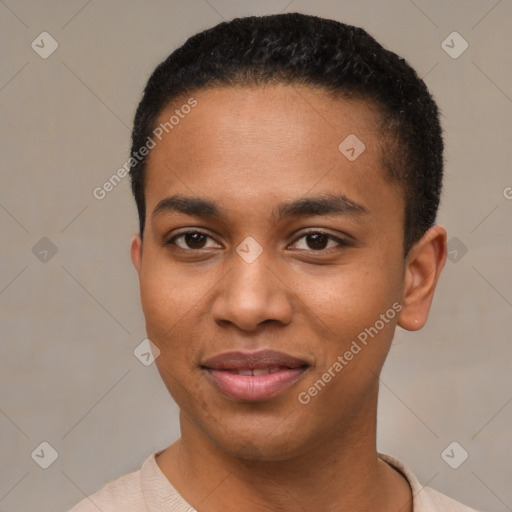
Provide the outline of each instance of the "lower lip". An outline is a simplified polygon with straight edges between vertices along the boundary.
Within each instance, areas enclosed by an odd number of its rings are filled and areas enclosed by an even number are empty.
[[[207,369],[218,389],[227,397],[245,401],[261,401],[269,399],[276,396],[293,385],[300,379],[306,368],[301,368],[291,369],[287,368],[268,374],[247,376],[221,370]]]

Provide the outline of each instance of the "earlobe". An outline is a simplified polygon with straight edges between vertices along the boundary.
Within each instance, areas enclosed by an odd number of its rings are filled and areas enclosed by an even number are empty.
[[[130,246],[131,255],[131,259],[134,266],[137,272],[140,273],[142,262],[142,241],[139,234],[132,236],[131,247]]]
[[[441,226],[432,226],[424,235],[410,250],[406,260],[406,264],[403,289],[402,310],[398,319],[398,325],[406,330],[413,331],[421,329],[426,323],[433,298],[438,279],[446,261],[447,251],[446,246],[447,234],[445,229]]]

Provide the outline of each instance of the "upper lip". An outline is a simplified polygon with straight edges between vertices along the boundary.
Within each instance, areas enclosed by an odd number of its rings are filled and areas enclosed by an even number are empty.
[[[305,361],[287,354],[273,350],[261,350],[254,352],[246,352],[236,351],[223,353],[205,360],[201,366],[211,369],[218,370],[256,369],[276,367],[299,368],[310,365]]]

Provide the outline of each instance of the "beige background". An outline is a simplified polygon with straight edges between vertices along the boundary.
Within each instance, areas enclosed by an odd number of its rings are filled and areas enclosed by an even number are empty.
[[[382,377],[378,449],[404,459],[424,482],[480,510],[501,512],[512,510],[511,461],[512,388],[511,384],[512,328],[511,230],[512,200],[511,148],[512,92],[512,4],[511,0],[429,1],[260,1],[208,0],[166,1],[6,0],[0,3],[0,104],[1,112],[0,263],[1,352],[0,363],[0,511],[63,511],[110,480],[137,468],[151,452],[164,447],[178,437],[177,410],[153,366],[143,366],[132,352],[145,337],[136,277],[129,258],[129,239],[138,226],[127,177],[102,200],[95,199],[91,191],[102,184],[127,160],[131,122],[145,82],[153,68],[189,35],[235,16],[298,11],[320,15],[364,27],[384,45],[405,57],[425,79],[442,109],[447,148],[446,182],[439,222],[448,229],[453,261],[447,262],[427,326],[419,333],[398,332]],[[458,470],[447,466],[440,453],[455,440],[470,454]],[[468,50],[453,60],[440,45],[455,30],[470,44]],[[44,471],[30,455],[45,440],[59,453],[56,461]],[[30,45],[42,31],[48,31],[60,46],[45,60]],[[53,256],[47,241],[38,243],[45,236],[58,248]]]

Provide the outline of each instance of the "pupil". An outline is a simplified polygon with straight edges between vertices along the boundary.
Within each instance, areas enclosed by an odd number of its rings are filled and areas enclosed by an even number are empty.
[[[185,241],[188,246],[194,248],[201,248],[204,244],[204,240],[205,236],[203,234],[199,233],[186,233],[185,236]]]
[[[324,249],[326,245],[327,240],[327,236],[319,233],[315,233],[317,234],[312,234],[307,236],[308,244],[309,247],[313,249]]]

